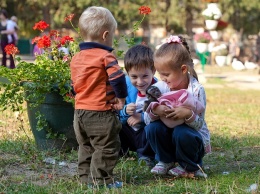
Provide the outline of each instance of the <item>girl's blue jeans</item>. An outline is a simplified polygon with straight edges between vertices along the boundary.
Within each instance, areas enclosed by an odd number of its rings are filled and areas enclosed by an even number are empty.
[[[160,119],[151,123],[145,127],[147,138],[152,148],[156,154],[154,158],[158,161],[161,161],[165,163],[176,162],[187,171],[192,172],[199,170],[198,164],[202,168],[202,159],[204,155],[204,147],[202,138],[199,132],[185,124],[180,125],[174,128],[169,128],[163,124]]]

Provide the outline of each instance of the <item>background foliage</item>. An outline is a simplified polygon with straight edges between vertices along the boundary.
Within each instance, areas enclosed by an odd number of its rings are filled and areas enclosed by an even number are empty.
[[[136,11],[140,5],[146,5],[152,8],[152,13],[142,24],[144,29],[149,29],[149,24],[153,26],[164,26],[168,31],[172,31],[176,33],[186,33],[191,36],[192,26],[202,24],[203,26],[203,19],[201,13],[202,10],[206,8],[207,4],[206,0],[150,0],[148,4],[146,0],[105,0],[101,1],[97,0],[44,0],[0,0],[1,8],[4,8],[8,11],[10,15],[15,15],[19,18],[20,33],[20,37],[30,38],[34,36],[31,26],[36,22],[42,19],[51,24],[51,28],[68,28],[71,26],[66,26],[63,21],[65,16],[71,13],[74,13],[76,17],[74,21],[76,21],[84,9],[93,5],[106,7],[112,11],[116,18],[120,29],[126,29],[132,26],[132,24],[138,16],[139,13]],[[235,30],[242,32],[245,34],[255,34],[259,32],[260,26],[251,24],[257,24],[260,19],[260,7],[259,0],[220,0],[219,5],[224,17],[220,18],[231,24]]]

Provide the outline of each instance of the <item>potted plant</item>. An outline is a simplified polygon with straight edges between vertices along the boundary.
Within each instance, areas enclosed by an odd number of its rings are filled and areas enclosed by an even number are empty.
[[[48,33],[43,32],[50,26],[46,22],[42,21],[35,24],[33,29],[42,31],[42,37],[36,37],[32,40],[43,52],[37,55],[34,62],[29,62],[23,61],[19,58],[15,58],[17,63],[15,69],[10,69],[0,66],[0,94],[0,109],[4,110],[9,108],[14,111],[24,112],[24,108],[23,103],[27,102],[27,109],[30,125],[38,148],[43,149],[61,148],[64,147],[75,148],[76,142],[73,126],[74,105],[73,91],[71,84],[69,63],[74,54],[79,51],[78,43],[82,41],[77,30],[73,25],[72,20],[75,14],[69,14],[64,21],[69,21],[77,33],[77,37],[61,36],[58,31],[52,30]],[[146,6],[141,6],[139,10],[143,18],[135,23],[131,33],[135,33],[138,29],[146,15],[151,12],[150,8]],[[121,38],[126,41],[129,47],[134,44],[133,37],[128,37],[128,35],[122,35],[119,40],[114,41],[115,47],[117,47]],[[13,45],[8,45],[5,49],[8,54],[15,55],[20,51]],[[124,51],[118,50],[117,53],[122,55]]]
[[[226,65],[227,58],[228,52],[228,51],[225,45],[221,46],[215,51],[215,60],[217,65],[221,67],[225,65]]]
[[[210,30],[215,30],[218,24],[218,21],[222,15],[217,3],[210,3],[206,6],[208,7],[202,12],[203,17],[204,15],[205,20],[205,24],[207,29]]]
[[[37,37],[32,40],[43,53],[36,55],[36,58],[34,62],[29,62],[23,61],[19,58],[16,58],[17,68],[13,69],[9,69],[4,67],[0,67],[0,75],[9,81],[1,82],[1,86],[0,86],[3,91],[0,95],[0,105],[2,109],[10,108],[11,110],[16,111],[23,112],[23,101],[27,102],[27,109],[30,125],[38,148],[43,149],[55,148],[59,149],[64,148],[76,148],[77,144],[73,127],[73,116],[74,112],[73,103],[73,99],[68,97],[72,90],[70,79],[70,74],[69,63],[71,58],[78,50],[77,42],[75,38],[68,36],[61,36],[59,32],[55,30],[52,30],[48,33],[43,31],[50,27],[46,22],[40,21],[34,25],[33,29],[41,31],[42,35],[41,37]],[[8,54],[14,55],[19,52],[17,48],[11,44],[5,47],[5,49]],[[66,18],[71,22],[73,15],[71,15]],[[69,49],[69,53],[66,53],[61,49]]]
[[[214,14],[211,16],[205,16],[205,25],[207,30],[215,30],[218,24],[218,20],[215,20],[214,18]]]
[[[204,33],[199,33],[194,35],[194,39],[196,43],[196,49],[199,53],[203,53],[208,51],[208,43],[210,42],[211,38],[210,34],[207,32],[202,32]]]

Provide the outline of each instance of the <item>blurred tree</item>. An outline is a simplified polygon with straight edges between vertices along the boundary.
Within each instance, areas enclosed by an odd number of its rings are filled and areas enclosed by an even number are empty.
[[[260,19],[260,5],[259,0],[224,0],[226,1],[221,1],[219,2],[221,11],[222,11],[224,20],[230,23],[233,27],[236,30],[247,35],[250,34],[256,34],[260,31],[260,27],[259,23]]]
[[[111,10],[118,22],[119,30],[131,28],[134,22],[140,19],[138,11],[139,5],[147,5],[151,7],[152,13],[145,20],[142,24],[145,31],[149,31],[149,26],[162,26],[166,28],[169,33],[187,33],[188,35],[192,35],[192,28],[196,22],[204,26],[201,11],[206,8],[207,2],[204,0],[150,0],[149,2],[145,0],[81,0],[0,0],[1,8],[5,8],[9,13],[11,15],[17,15],[20,28],[19,37],[32,37],[36,35],[32,28],[32,27],[36,21],[43,20],[51,24],[51,28],[57,28],[70,27],[69,23],[64,23],[64,17],[71,13],[75,14],[75,22],[77,20],[84,9],[93,5],[106,7]],[[220,8],[223,14],[223,20],[229,22],[237,31],[241,30],[246,34],[250,34],[259,32],[260,25],[257,25],[260,18],[260,5],[259,0],[219,0]]]

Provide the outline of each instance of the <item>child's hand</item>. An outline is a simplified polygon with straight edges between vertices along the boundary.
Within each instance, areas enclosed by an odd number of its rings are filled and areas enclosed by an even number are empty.
[[[136,104],[134,103],[129,103],[126,108],[126,113],[129,115],[133,115],[135,113],[136,109]]]
[[[127,122],[129,126],[133,126],[141,122],[141,113],[137,113],[133,115],[127,119]]]
[[[125,104],[125,98],[113,98],[115,99],[108,101],[111,103],[111,107],[115,110],[119,110],[123,109],[123,108]]]
[[[170,118],[174,120],[189,118],[192,116],[192,112],[191,110],[184,107],[176,107],[171,109],[165,110],[166,116],[166,118]]]
[[[158,105],[160,106],[154,107],[156,108],[152,110],[153,114],[164,117],[166,117],[167,113],[165,111],[171,108],[167,107],[169,106],[162,105]]]

